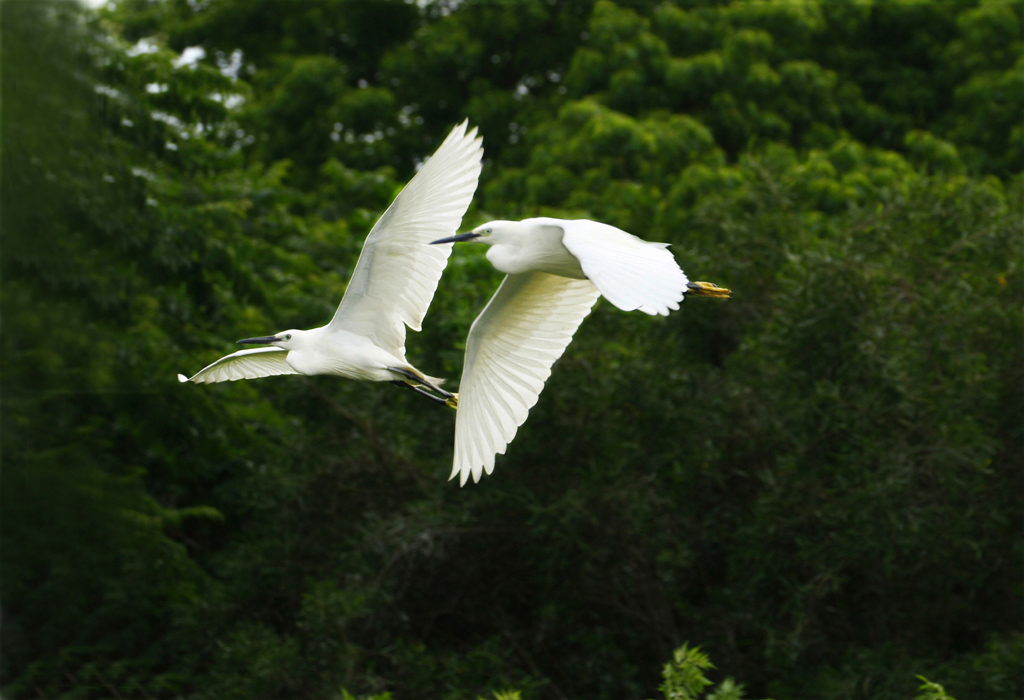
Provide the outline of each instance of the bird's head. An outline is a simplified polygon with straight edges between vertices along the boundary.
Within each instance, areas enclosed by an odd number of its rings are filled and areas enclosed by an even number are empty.
[[[304,335],[306,331],[292,329],[274,335],[250,338],[237,341],[238,344],[256,344],[271,345],[288,350],[294,349],[301,344]]]
[[[477,226],[469,232],[431,242],[434,244],[464,242],[474,242],[492,245],[506,241],[511,236],[515,235],[520,227],[520,222],[497,220]]]

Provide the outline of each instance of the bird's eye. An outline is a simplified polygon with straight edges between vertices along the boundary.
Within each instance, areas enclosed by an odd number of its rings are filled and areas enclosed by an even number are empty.
[[[286,334],[285,338],[286,340],[290,340],[292,336],[290,335],[292,334]]]
[[[492,233],[492,229],[490,228],[488,228],[484,231],[489,234]]]

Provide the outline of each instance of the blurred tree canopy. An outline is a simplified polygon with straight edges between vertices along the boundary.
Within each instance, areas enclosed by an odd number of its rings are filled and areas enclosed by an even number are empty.
[[[805,699],[947,697],[999,700],[1024,695],[1024,312],[1024,5],[998,0],[932,2],[479,0],[118,0],[95,15],[70,2],[2,2],[2,81],[0,601],[4,618],[0,680],[5,698],[482,698],[595,698],[696,697],[714,682],[709,698]],[[329,320],[371,224],[453,124],[468,116],[485,137],[486,167],[467,222],[538,215],[599,218],[652,240],[667,241],[691,279],[709,279],[735,290],[727,304],[689,300],[667,319],[623,313],[601,302],[556,368],[540,402],[492,476],[463,490],[448,482],[454,417],[407,392],[316,376],[198,387],[179,385],[174,376],[218,358],[237,338]],[[477,249],[456,249],[422,331],[408,339],[414,363],[457,378],[467,329],[500,279]]]

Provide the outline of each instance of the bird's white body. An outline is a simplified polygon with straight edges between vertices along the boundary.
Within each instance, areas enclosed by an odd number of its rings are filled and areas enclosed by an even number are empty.
[[[517,222],[502,222],[500,228],[495,221],[490,226],[493,231],[485,242],[490,244],[485,256],[495,268],[507,274],[522,274],[535,271],[575,279],[586,279],[578,258],[564,246],[565,227],[548,224],[549,219],[529,219]]]
[[[242,350],[223,357],[189,378],[178,374],[181,382],[208,383],[286,374],[329,374],[364,382],[391,381],[438,390],[442,380],[424,375],[405,359],[405,327],[419,330],[451,251],[451,245],[428,246],[433,239],[456,231],[475,191],[481,169],[482,141],[465,121],[453,129],[439,148],[403,189],[370,231],[339,307],[329,325],[309,330],[294,330],[238,342],[259,343],[268,347]],[[445,399],[452,396],[440,390]]]
[[[687,278],[664,243],[648,242],[613,226],[589,220],[563,220],[545,216],[517,221],[494,221],[477,227],[473,233],[482,232],[477,241],[489,245],[486,256],[495,268],[508,274],[541,272],[574,279],[589,279],[612,304],[625,311],[639,310],[645,313],[665,315],[678,308],[687,289]]]
[[[357,381],[369,382],[388,381],[401,381],[405,378],[389,368],[397,367],[422,374],[408,363],[403,352],[386,350],[366,336],[341,329],[333,330],[326,326],[306,331],[290,331],[285,334],[292,335],[292,340],[280,346],[288,350],[285,359],[288,365],[298,373],[307,375],[326,374],[336,375]],[[432,383],[438,383],[443,380],[433,379]]]
[[[419,375],[432,385],[439,386],[444,380],[425,375],[410,364],[401,351],[390,351],[376,344],[366,336],[340,329],[336,330],[325,326],[308,330],[291,330],[280,333],[270,347],[242,350],[220,359],[187,381],[198,383],[212,383],[285,374],[300,374],[307,375],[330,374],[361,382],[394,381],[407,381],[408,376],[388,368],[396,368]]]
[[[302,341],[288,352],[286,359],[289,365],[299,373],[308,375],[323,374],[332,374],[363,382],[400,380],[400,377],[387,367],[411,368],[403,355],[390,352],[375,344],[365,336],[343,330],[331,331],[327,326],[308,331],[301,336]]]
[[[516,221],[492,221],[449,240],[481,242],[489,246],[486,256],[493,266],[508,275],[470,329],[459,395],[452,478],[459,474],[461,485],[492,472],[496,454],[503,454],[537,400],[556,360],[562,355],[580,324],[602,294],[619,309],[664,315],[678,308],[688,288],[688,280],[665,244],[648,242],[613,226],[588,220],[566,220],[542,217]]]

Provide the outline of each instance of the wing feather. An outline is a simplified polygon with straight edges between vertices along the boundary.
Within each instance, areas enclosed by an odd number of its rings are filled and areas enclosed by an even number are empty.
[[[579,261],[584,272],[612,304],[625,311],[639,310],[650,315],[668,315],[669,311],[678,309],[686,291],[688,280],[665,243],[649,242],[607,224],[587,220],[561,221],[564,232],[562,243]]]
[[[404,355],[405,327],[419,330],[452,249],[452,244],[428,245],[431,241],[454,235],[473,197],[481,170],[482,137],[476,137],[476,127],[467,133],[468,120],[454,128],[434,154],[419,170],[376,223],[368,235],[342,300],[330,324],[331,328],[342,329],[366,335],[388,350]]]
[[[180,382],[213,383],[288,374],[300,374],[285,361],[288,351],[275,347],[263,347],[252,349],[244,349],[221,358],[203,369],[190,378],[180,374],[178,378]]]
[[[468,338],[456,420],[453,478],[459,474],[461,486],[472,476],[474,482],[493,471],[495,454],[504,454],[507,447],[537,401],[554,363],[563,353],[583,319],[589,314],[601,292],[588,280],[578,280],[536,272],[507,276],[472,326]]]

